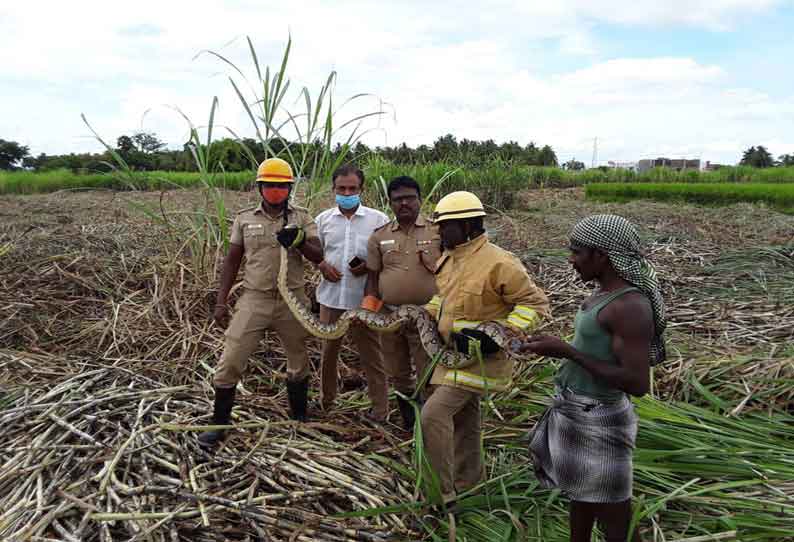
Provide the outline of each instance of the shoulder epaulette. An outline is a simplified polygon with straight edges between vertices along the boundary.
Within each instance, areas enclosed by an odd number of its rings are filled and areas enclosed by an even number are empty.
[[[372,232],[377,232],[382,229],[395,223],[396,219],[379,226]]]
[[[254,206],[252,207],[246,208],[238,211],[237,213],[238,215],[246,212],[255,210],[258,206]]]

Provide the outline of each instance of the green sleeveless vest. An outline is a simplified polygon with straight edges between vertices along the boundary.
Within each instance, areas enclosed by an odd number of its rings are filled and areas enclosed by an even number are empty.
[[[616,365],[617,361],[612,350],[611,342],[613,337],[601,327],[597,320],[599,312],[612,301],[624,294],[631,291],[639,291],[636,287],[630,286],[613,292],[586,310],[580,308],[575,317],[574,325],[575,329],[574,339],[570,344],[577,350],[605,363]],[[556,385],[563,389],[567,388],[575,393],[587,396],[603,402],[611,402],[621,399],[624,394],[621,390],[611,387],[599,380],[588,371],[573,361],[565,360],[561,365],[555,378]]]

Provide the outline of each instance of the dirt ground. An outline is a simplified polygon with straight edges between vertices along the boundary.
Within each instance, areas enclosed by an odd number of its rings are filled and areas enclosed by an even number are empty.
[[[192,232],[185,223],[208,205],[204,195],[196,190],[155,193],[72,191],[44,195],[0,197],[0,412],[3,408],[3,390],[15,390],[14,401],[40,400],[47,393],[64,392],[64,411],[45,411],[60,420],[55,427],[66,432],[62,416],[89,406],[78,401],[135,396],[102,410],[114,423],[98,426],[91,420],[92,439],[114,438],[113,444],[139,442],[136,451],[152,446],[167,457],[171,446],[201,456],[191,440],[180,435],[174,442],[135,433],[151,408],[159,420],[178,425],[205,424],[212,395],[209,377],[222,349],[222,330],[210,322],[222,254],[200,240],[212,231]],[[587,202],[581,189],[521,192],[516,209],[489,209],[488,232],[492,241],[517,255],[550,297],[554,315],[542,331],[570,336],[574,311],[591,287],[577,280],[567,262],[567,234],[578,219],[597,213],[621,214],[637,225],[663,285],[668,311],[668,362],[653,371],[655,395],[704,404],[701,384],[735,406],[735,413],[790,408],[794,401],[794,346],[794,218],[753,204],[716,208],[640,201],[624,204]],[[238,432],[229,439],[227,471],[238,493],[227,493],[228,480],[202,472],[198,481],[227,501],[206,502],[214,512],[248,492],[264,499],[289,497],[299,504],[272,509],[282,515],[248,518],[281,532],[277,539],[294,539],[295,525],[273,523],[290,514],[304,514],[294,521],[320,525],[330,513],[359,510],[383,501],[381,490],[409,499],[411,488],[384,470],[378,485],[356,486],[375,501],[362,502],[329,488],[327,509],[316,500],[300,500],[318,489],[298,479],[293,467],[325,457],[352,478],[363,469],[378,469],[370,454],[410,465],[408,435],[400,429],[396,408],[386,429],[373,426],[363,415],[368,405],[363,380],[351,348],[343,351],[342,388],[337,407],[329,413],[317,411],[314,391],[310,394],[312,423],[296,430],[289,425],[284,385],[285,358],[277,341],[269,335],[253,358],[238,397],[240,419],[257,428]],[[102,496],[109,478],[105,449],[77,456],[74,448],[68,457],[100,484],[84,494],[104,510],[120,500]],[[5,431],[6,446],[24,448],[47,420],[20,418],[20,424]],[[346,528],[374,529],[371,540],[412,529],[395,516],[376,525],[348,520]],[[131,481],[142,463],[112,449],[125,469],[118,488],[142,507]],[[226,192],[223,197],[229,214],[257,203],[254,193]],[[179,525],[181,539],[217,540],[195,525]],[[311,390],[318,389],[319,341],[311,341],[308,351],[315,370]],[[261,462],[256,469],[278,473],[249,485],[253,467],[239,458]],[[499,405],[506,419],[527,420],[509,401]],[[245,540],[249,533],[226,524],[225,539]],[[148,390],[163,389],[161,397],[148,404]],[[274,444],[251,456],[266,436]],[[310,284],[319,280],[316,270],[305,271]],[[520,379],[532,379],[532,367],[522,369]],[[138,524],[119,521],[134,535]],[[499,420],[487,420],[488,428],[501,427]],[[0,465],[17,457],[0,454]],[[27,459],[25,474],[36,467]]]
[[[214,298],[219,254],[193,254],[189,236],[181,234],[181,220],[206,204],[199,190],[158,193],[98,191],[70,191],[51,194],[0,198],[0,247],[6,246],[0,262],[0,303],[6,314],[0,322],[0,340],[5,348],[56,354],[149,357],[167,354],[182,360],[200,358],[210,365],[220,349],[220,330],[206,324]],[[555,318],[548,328],[568,334],[572,312],[589,287],[578,282],[566,263],[567,234],[575,221],[594,213],[620,213],[638,226],[665,288],[670,323],[671,355],[679,360],[714,356],[718,351],[730,356],[762,350],[775,356],[791,351],[786,343],[792,332],[794,218],[753,204],[716,208],[642,201],[625,204],[604,204],[585,200],[582,189],[529,191],[519,194],[517,208],[506,212],[489,208],[488,230],[493,241],[518,255],[551,297]],[[146,327],[160,320],[169,327],[179,319],[203,331],[201,341],[185,341],[177,348],[156,347],[155,341],[177,340],[181,333],[153,333]],[[256,194],[230,191],[223,194],[229,215],[256,204]],[[151,298],[168,297],[154,310]],[[109,321],[115,321],[114,340],[110,341]],[[317,273],[307,269],[307,278],[318,281]],[[178,277],[173,261],[180,261]]]

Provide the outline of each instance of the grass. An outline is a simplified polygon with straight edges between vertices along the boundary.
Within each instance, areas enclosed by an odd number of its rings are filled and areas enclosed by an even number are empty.
[[[794,167],[759,169],[743,166],[725,168],[710,172],[677,172],[669,169],[659,168],[639,174],[623,170],[602,171],[597,169],[574,172],[552,167],[529,166],[496,159],[477,168],[445,161],[411,164],[398,164],[385,159],[376,153],[363,157],[345,157],[360,162],[368,178],[381,190],[392,177],[408,174],[419,182],[424,194],[442,195],[451,191],[465,189],[479,193],[490,205],[502,209],[511,207],[515,191],[530,188],[563,188],[600,183],[660,184],[665,183],[708,184],[779,184],[794,183]],[[201,186],[201,172],[170,172],[164,171],[115,173],[75,172],[62,169],[44,172],[18,171],[0,171],[0,194],[23,194],[42,193],[68,189],[156,190]],[[306,157],[288,153],[285,157],[292,160],[301,176],[310,180],[305,191],[311,196],[327,192],[327,179],[339,160],[321,156],[320,165],[308,163]],[[249,186],[254,176],[254,171],[228,172],[221,169],[218,173],[218,183],[225,188],[242,189]]]
[[[680,201],[701,204],[727,205],[742,202],[763,203],[788,212],[794,212],[794,184],[758,183],[737,184],[679,183],[597,183],[586,185],[586,196],[595,200],[623,202],[636,199],[646,199],[660,201]]]
[[[794,167],[756,168],[748,166],[736,166],[734,167],[724,167],[714,171],[677,171],[667,168],[658,167],[641,173],[637,173],[626,170],[609,170],[605,172],[598,169],[592,169],[577,173],[585,184],[596,182],[643,182],[658,183],[662,182],[685,183],[789,183],[794,182]]]
[[[790,449],[794,433],[790,416],[783,414],[731,417],[713,409],[675,401],[668,402],[645,397],[634,401],[640,423],[634,460],[634,524],[648,536],[652,532],[662,528],[668,541],[710,535],[720,535],[732,540],[782,540],[794,533],[794,506],[786,495],[786,488],[794,473]],[[513,418],[498,423],[488,413],[484,438],[489,468],[487,481],[459,498],[454,525],[436,503],[435,490],[425,474],[425,459],[421,450],[421,428],[416,426],[415,475],[428,499],[423,504],[409,503],[388,509],[416,513],[430,540],[530,540],[563,541],[568,539],[567,500],[556,491],[540,489],[529,464],[526,439],[521,438],[532,421],[546,409],[543,399],[551,393],[550,371],[545,370],[543,378],[535,384],[522,386],[508,397],[501,395],[495,398],[496,407],[503,413],[515,413]],[[371,515],[384,509],[348,515]]]
[[[133,172],[124,176],[114,173],[75,173],[66,169],[59,169],[45,172],[17,171],[12,172],[0,171],[0,194],[28,194],[53,192],[63,190],[96,189],[119,190],[164,190],[195,187],[201,185],[201,172],[173,172],[163,171]],[[222,188],[239,189],[250,185],[253,177],[253,172],[225,172],[219,176],[218,183]]]
[[[391,178],[401,175],[408,175],[417,180],[422,190],[422,195],[426,202],[430,203],[447,193],[458,190],[466,190],[476,193],[485,204],[501,209],[509,209],[516,203],[514,198],[517,191],[532,188],[554,187],[561,188],[576,186],[581,182],[576,176],[558,168],[526,166],[495,160],[475,169],[446,162],[434,162],[418,164],[396,164],[373,154],[365,164],[364,170],[369,180],[379,185],[385,196],[385,186]]]

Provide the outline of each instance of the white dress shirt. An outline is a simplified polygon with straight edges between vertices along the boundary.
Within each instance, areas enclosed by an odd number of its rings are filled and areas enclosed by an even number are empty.
[[[357,255],[363,262],[367,261],[367,242],[373,231],[389,222],[388,216],[378,210],[359,205],[356,211],[349,219],[336,207],[324,211],[315,218],[319,236],[324,252],[324,260],[335,267],[342,275],[341,280],[335,283],[322,279],[316,291],[317,300],[320,304],[330,307],[345,310],[359,307],[363,297],[367,274],[357,277],[350,272],[349,263]]]

